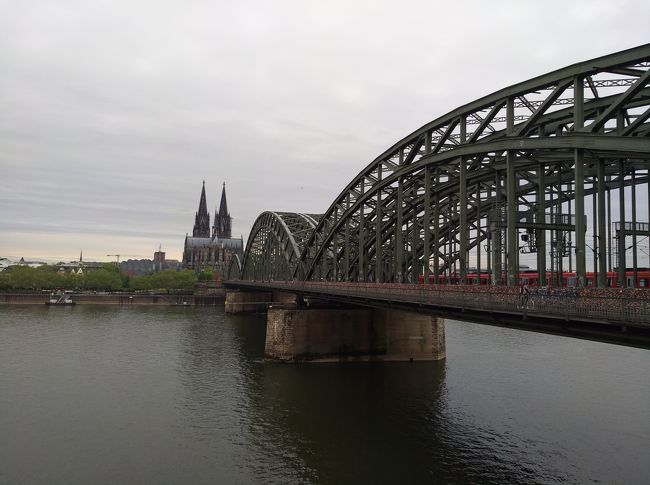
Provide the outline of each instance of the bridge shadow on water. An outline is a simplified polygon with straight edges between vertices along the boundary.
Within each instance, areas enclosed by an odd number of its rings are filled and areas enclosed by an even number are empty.
[[[187,320],[178,369],[184,391],[179,405],[183,420],[202,456],[194,470],[197,475],[231,483],[542,483],[559,481],[578,483],[602,476],[617,477],[631,460],[619,456],[613,472],[597,456],[612,446],[599,442],[612,426],[595,424],[610,416],[610,408],[626,404],[615,396],[628,392],[632,384],[607,373],[613,362],[628,358],[625,368],[643,357],[642,351],[622,352],[619,347],[530,333],[448,321],[448,359],[441,362],[393,363],[327,363],[290,365],[264,361],[265,315],[227,315],[203,312]],[[629,424],[623,417],[616,424],[627,439],[638,444],[646,442],[629,434]],[[601,384],[616,394],[608,400],[599,397]],[[633,422],[640,411],[638,403],[629,407]],[[599,355],[606,362],[596,365],[587,355]]]
[[[233,333],[243,371],[240,387],[246,394],[247,419],[244,434],[249,437],[253,459],[246,465],[255,470],[255,475],[265,481],[328,483],[428,483],[435,482],[456,483],[500,481],[535,481],[540,469],[522,467],[515,454],[511,463],[505,463],[503,458],[509,445],[494,443],[495,437],[488,429],[481,435],[459,409],[447,410],[446,362],[390,363],[328,363],[289,365],[263,361],[265,316],[226,316],[226,323]]]
[[[412,482],[427,481],[441,475],[439,453],[444,447],[440,445],[438,429],[441,414],[438,408],[443,404],[445,364],[433,363],[401,364],[332,364],[291,366],[266,364],[261,374],[260,393],[257,405],[261,419],[270,424],[281,446],[296,450],[314,481],[328,483],[351,483],[370,482],[398,483],[406,479]]]

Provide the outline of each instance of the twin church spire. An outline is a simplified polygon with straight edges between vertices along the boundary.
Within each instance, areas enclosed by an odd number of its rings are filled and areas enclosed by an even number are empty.
[[[227,239],[232,238],[232,218],[228,212],[225,187],[224,181],[222,192],[220,206],[218,211],[215,210],[214,224],[212,228],[212,238]],[[195,222],[193,230],[193,237],[210,238],[210,216],[207,209],[205,189],[205,180],[203,183],[199,205],[199,208],[195,216]]]
[[[229,213],[227,207],[225,185],[224,181],[223,186],[219,210],[215,212],[215,216],[213,230],[213,238],[228,239],[232,238],[232,218]]]
[[[199,208],[195,216],[195,222],[193,230],[193,237],[210,237],[210,218],[209,214],[207,210],[207,206],[205,190],[205,181],[203,181],[203,185],[200,199]]]

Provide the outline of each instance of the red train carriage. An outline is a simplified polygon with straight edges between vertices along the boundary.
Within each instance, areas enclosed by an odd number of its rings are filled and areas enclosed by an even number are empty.
[[[637,269],[636,282],[634,279],[634,272],[630,270],[626,270],[626,276],[625,287],[650,288],[650,269],[646,268]],[[465,285],[482,285],[486,286],[491,284],[492,274],[485,272],[471,272],[466,274]],[[537,271],[527,271],[519,273],[518,277],[520,284],[526,284],[530,286],[539,286]],[[458,273],[451,274],[439,275],[437,279],[437,284],[447,284],[456,285],[461,284],[461,279]],[[576,272],[562,272],[562,286],[576,286]],[[620,287],[619,282],[619,276],[618,272],[607,272],[606,277],[606,287]],[[598,275],[592,272],[585,273],[585,287],[595,287]],[[557,273],[546,272],[546,278],[547,284],[553,286],[557,285],[558,277]],[[502,273],[499,284],[505,284],[507,281],[506,273]],[[434,275],[429,275],[429,283],[432,284],[436,282]],[[420,274],[419,281],[420,284],[424,283],[424,276]]]

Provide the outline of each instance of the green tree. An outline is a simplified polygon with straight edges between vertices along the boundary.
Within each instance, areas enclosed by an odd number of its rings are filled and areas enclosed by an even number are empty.
[[[65,286],[65,275],[59,272],[55,266],[44,266],[46,265],[31,269],[30,273],[32,280],[32,287],[37,290],[46,289],[53,289],[60,288]]]
[[[9,284],[11,289],[25,290],[28,289],[35,289],[34,280],[33,269],[29,267],[25,266],[14,266],[9,269]]]
[[[132,278],[129,275],[121,273],[120,276],[122,284],[122,288],[125,289],[130,289],[131,287],[131,282]]]
[[[101,270],[89,271],[83,275],[83,288],[90,290],[99,290],[114,291],[119,290],[122,286],[122,281],[119,274],[114,271],[109,271],[105,269],[99,269]]]
[[[196,280],[196,276],[194,272],[190,270],[184,270],[179,272],[172,270],[165,270],[148,276],[134,277],[131,282],[131,288],[138,290],[167,290],[168,292],[172,290],[189,290],[193,288]]]
[[[106,271],[117,273],[119,273],[120,272],[119,267],[116,263],[108,262],[110,263],[103,263],[102,265],[102,269]]]
[[[6,271],[2,271],[4,272],[0,272],[0,291],[5,291],[10,289],[11,288],[10,283],[10,273]]]
[[[196,277],[194,271],[188,269],[177,272],[175,280],[176,284],[176,289],[187,290],[193,289],[196,281]]]
[[[198,279],[200,281],[210,281],[214,280],[214,274],[212,271],[208,270],[202,270],[200,274],[199,272]]]
[[[150,276],[134,276],[131,281],[131,288],[135,290],[147,290],[151,289],[150,282]]]

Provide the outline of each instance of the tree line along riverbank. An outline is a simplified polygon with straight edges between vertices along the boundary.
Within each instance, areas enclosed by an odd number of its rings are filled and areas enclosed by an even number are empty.
[[[196,273],[190,270],[175,271],[167,270],[144,276],[131,276],[120,272],[115,264],[108,263],[100,268],[77,273],[68,273],[57,270],[55,266],[42,266],[34,268],[23,266],[13,266],[0,273],[0,304],[41,304],[67,300],[75,304],[159,305],[202,305],[223,304],[225,294],[219,283],[214,281],[214,275],[210,272]]]
[[[0,273],[0,292],[63,290],[70,290],[79,292],[96,291],[114,292],[119,291],[146,291],[169,292],[180,291],[191,292],[197,282],[213,280],[213,275],[210,271],[197,274],[191,270],[166,270],[144,276],[133,276],[120,272],[116,265],[107,262],[100,268],[77,273],[59,271],[55,266],[44,265],[34,268],[26,266],[13,266]]]

